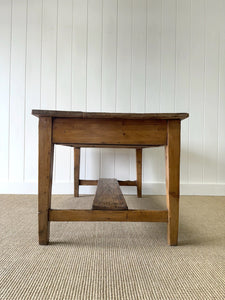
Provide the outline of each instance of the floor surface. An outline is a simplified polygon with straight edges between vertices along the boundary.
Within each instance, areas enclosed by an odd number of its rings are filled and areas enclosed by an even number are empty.
[[[39,246],[37,232],[37,196],[29,195],[0,195],[1,214],[0,223],[0,298],[5,300],[26,299],[80,299],[116,299],[120,300],[137,299],[164,299],[173,300],[177,299],[206,300],[216,299],[221,300],[225,299],[225,197],[196,197],[185,196],[181,197],[180,204],[179,246],[171,247],[167,245],[167,229],[165,223],[66,222],[55,222],[51,224],[50,244],[46,246]],[[141,199],[131,196],[125,196],[129,208],[165,209],[165,196],[146,196]],[[75,198],[68,196],[53,196],[52,207],[57,208],[90,208],[94,196]]]

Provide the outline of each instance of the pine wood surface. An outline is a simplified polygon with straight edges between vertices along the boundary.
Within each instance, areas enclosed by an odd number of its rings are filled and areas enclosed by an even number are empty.
[[[64,118],[53,119],[53,143],[60,144],[72,143],[75,144],[98,145],[130,145],[138,147],[152,145],[165,145],[167,137],[167,120],[134,120],[104,119],[86,119]]]
[[[128,208],[125,200],[117,180],[116,179],[102,178],[98,180],[98,184],[95,196],[92,207],[93,210],[127,210]]]
[[[168,222],[168,227],[167,237],[169,245],[177,245],[178,241],[179,205],[180,146],[180,128],[181,120],[189,116],[186,114],[121,114],[72,112],[38,111],[34,110],[33,114],[39,116],[39,183],[38,198],[39,220],[39,243],[44,245],[48,244],[49,238],[49,221],[117,221],[150,222]],[[137,180],[120,182],[121,185],[137,185],[138,191],[138,195],[141,195],[142,169],[141,171],[142,148],[150,146],[157,146],[164,145],[166,157],[166,179],[167,211],[128,210],[126,203],[120,190],[119,183],[112,182],[107,185],[105,181],[79,180],[79,174],[80,152],[79,145],[94,147],[125,147],[136,148],[137,172]],[[75,145],[77,149],[74,150],[75,166],[78,165],[75,171],[74,186],[75,195],[79,196],[79,184],[99,184],[96,195],[95,202],[100,200],[100,210],[51,210],[51,194],[52,178],[53,156],[54,144]],[[120,209],[115,212],[114,209]]]
[[[166,159],[166,191],[168,214],[168,232],[167,236],[169,245],[177,245],[178,241],[178,236],[179,214],[179,201],[180,167],[180,120],[172,120],[168,122],[167,139],[167,146],[165,147]]]
[[[117,180],[120,186],[137,186],[137,182],[136,180],[130,181],[132,180]],[[88,185],[86,186],[98,185],[98,180],[88,180],[80,179],[79,181],[79,185]]]
[[[141,120],[148,119],[167,119],[165,120],[173,119],[177,119],[182,120],[188,117],[190,115],[187,113],[118,113],[96,112],[92,112],[72,111],[68,111],[42,110],[38,110],[34,109],[33,111],[32,109],[32,114],[38,117],[43,116],[48,117],[46,116],[61,118],[61,117],[72,118],[80,118],[87,119],[91,118],[116,119],[143,119]]]
[[[168,223],[168,211],[166,210],[124,210],[120,211],[98,210],[93,210],[71,209],[49,209],[49,220],[52,221],[99,221],[122,222],[163,222]]]
[[[52,181],[53,159],[53,155],[54,147],[52,141],[52,117],[41,117],[39,121],[39,166],[38,189],[38,216],[39,226],[39,244],[44,245],[48,244],[49,238],[49,227],[48,212],[51,206],[51,195]]]
[[[136,149],[136,170],[137,186],[137,194],[140,199],[142,196],[142,149],[138,149],[140,148]]]
[[[79,197],[79,182],[80,166],[80,148],[74,148],[74,197]]]

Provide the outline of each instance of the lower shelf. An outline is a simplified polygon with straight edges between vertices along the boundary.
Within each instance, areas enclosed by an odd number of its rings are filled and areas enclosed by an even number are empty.
[[[94,210],[68,209],[64,210],[60,209],[49,209],[49,221],[94,221],[127,222],[168,222],[168,210],[125,210],[121,211],[101,210]]]

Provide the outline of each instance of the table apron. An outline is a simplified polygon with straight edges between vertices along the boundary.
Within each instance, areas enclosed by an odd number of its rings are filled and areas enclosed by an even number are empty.
[[[107,145],[137,145],[141,146],[160,145],[166,145],[167,141],[167,120],[150,120],[108,119],[97,119],[57,118],[53,118],[53,124],[52,131],[53,137],[52,141],[56,144],[72,144]]]

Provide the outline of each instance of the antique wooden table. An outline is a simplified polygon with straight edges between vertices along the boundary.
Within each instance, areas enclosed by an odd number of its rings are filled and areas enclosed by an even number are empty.
[[[39,110],[33,110],[32,114],[39,117],[39,167],[38,192],[39,244],[43,245],[47,245],[49,241],[49,226],[51,221],[113,221],[152,222],[167,222],[167,236],[169,245],[177,245],[178,239],[179,203],[179,184],[180,162],[180,129],[181,121],[189,116],[187,113],[167,113],[155,114],[147,113],[143,114],[125,113],[95,113],[63,111]],[[165,146],[166,170],[166,188],[167,210],[107,210],[55,209],[51,209],[51,197],[52,179],[54,144],[77,147],[81,147],[134,148],[139,149],[155,146]]]

